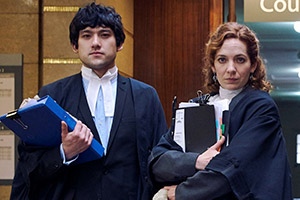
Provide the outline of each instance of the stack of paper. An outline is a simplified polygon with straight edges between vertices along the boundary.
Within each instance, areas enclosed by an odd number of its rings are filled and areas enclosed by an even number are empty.
[[[175,121],[174,140],[182,147],[184,151],[189,152],[196,152],[201,153],[203,152],[217,141],[216,132],[215,113],[213,105],[200,105],[197,103],[180,103],[179,107],[176,111]]]

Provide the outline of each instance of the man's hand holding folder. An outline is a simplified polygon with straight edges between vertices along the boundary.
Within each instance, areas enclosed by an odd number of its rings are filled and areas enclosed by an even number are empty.
[[[61,107],[48,95],[37,100],[33,99],[29,101],[19,109],[1,116],[0,121],[4,124],[23,140],[26,144],[38,146],[47,148],[61,145],[61,152],[64,162],[72,160],[72,164],[78,164],[99,159],[104,155],[104,148],[98,141],[94,139],[92,134],[88,127],[73,117]],[[77,155],[78,155],[75,160],[71,159]]]
[[[63,121],[61,123],[61,133],[63,150],[65,154],[66,158],[66,160],[70,160],[80,153],[84,152],[91,144],[93,139],[93,135],[88,127],[80,121],[77,121],[77,123],[73,131],[72,132],[68,132],[68,128],[67,124]]]

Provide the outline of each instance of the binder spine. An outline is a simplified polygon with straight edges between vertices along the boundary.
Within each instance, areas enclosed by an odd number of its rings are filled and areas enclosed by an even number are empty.
[[[71,117],[68,113],[55,103],[55,102],[52,98],[48,98],[46,102],[48,109],[52,110],[52,111],[57,113],[60,119],[60,120],[64,121],[68,125],[68,129],[69,131],[73,131],[76,125],[76,120]]]
[[[104,150],[103,146],[98,142],[94,139],[93,140],[90,147],[84,152],[80,153],[80,155],[78,159],[73,163],[75,164],[80,164],[80,163],[101,158],[103,156]],[[77,121],[61,107],[57,104],[56,103],[53,99],[49,97],[45,103],[49,109],[54,112],[58,114],[56,115],[59,116],[60,120],[65,121],[68,126],[68,131],[73,131],[76,125]]]

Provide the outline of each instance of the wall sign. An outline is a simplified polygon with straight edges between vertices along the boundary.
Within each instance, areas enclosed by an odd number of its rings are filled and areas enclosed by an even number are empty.
[[[300,0],[244,0],[244,21],[247,22],[279,22],[296,21],[300,21]]]
[[[23,98],[23,58],[22,54],[0,54],[0,116],[1,116],[19,107],[20,104]],[[16,147],[19,140],[12,131],[8,129],[5,125],[0,122],[0,164],[1,168],[0,173],[0,185],[10,185],[14,176],[17,159]]]

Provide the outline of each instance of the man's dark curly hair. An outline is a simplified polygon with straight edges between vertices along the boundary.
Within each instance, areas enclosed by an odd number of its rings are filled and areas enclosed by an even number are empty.
[[[121,21],[121,16],[117,13],[116,13],[115,9],[111,7],[107,7],[102,5],[98,5],[93,2],[93,3],[90,4],[82,8],[80,8],[74,17],[69,27],[69,37],[71,44],[75,45],[76,48],[78,48],[78,44],[79,32],[87,27],[89,27],[94,28],[98,26],[111,28],[114,34],[116,39],[116,44],[118,48],[125,40],[125,35],[123,29],[123,25]]]

